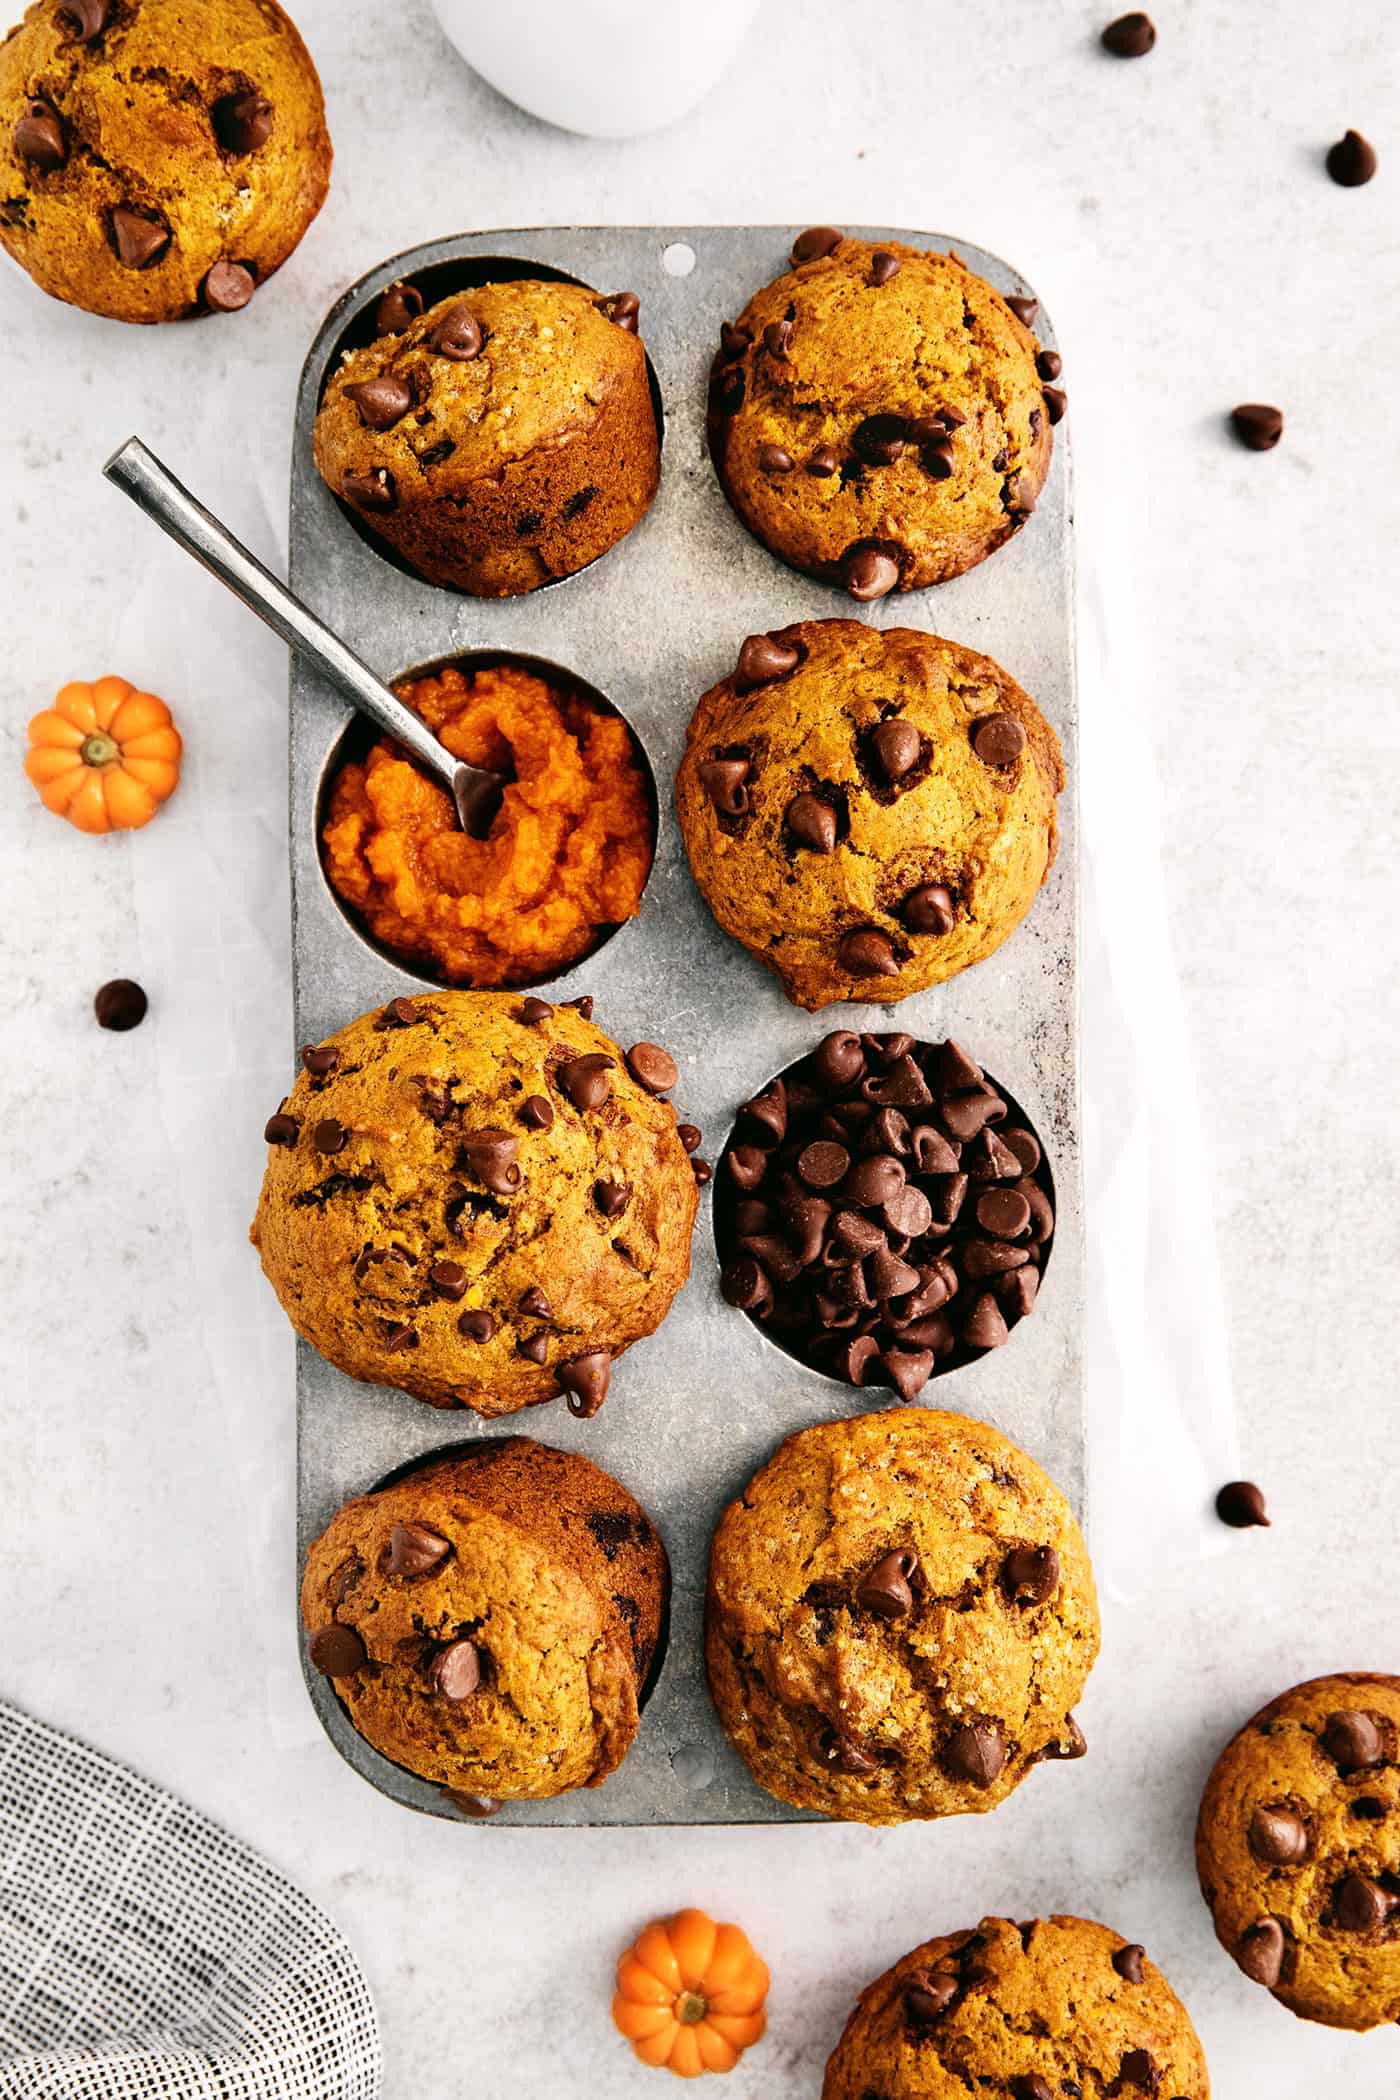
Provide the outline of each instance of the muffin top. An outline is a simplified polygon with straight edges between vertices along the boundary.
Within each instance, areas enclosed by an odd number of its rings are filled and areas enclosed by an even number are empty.
[[[194,10],[184,1],[38,0],[0,47],[0,238],[45,291],[92,311],[130,321],[162,321],[199,309],[228,310],[246,303],[256,283],[284,262],[325,198],[332,159],[318,74],[294,26],[274,0],[210,0]]]
[[[992,1809],[1037,1762],[1081,1754],[1084,1741],[1070,1715],[1098,1652],[1099,1622],[1093,1578],[1083,1539],[1064,1497],[1037,1465],[989,1425],[935,1410],[897,1408],[811,1427],[790,1437],[723,1514],[711,1552],[707,1646],[712,1688],[726,1729],[762,1786],[793,1804],[853,1820],[883,1823]]]
[[[671,1106],[658,1095],[676,1081],[674,1064],[654,1045],[623,1051],[578,1009],[506,993],[449,992],[393,1001],[305,1051],[297,1084],[268,1126],[268,1161],[252,1236],[291,1322],[326,1358],[354,1377],[397,1386],[434,1403],[496,1416],[567,1390],[575,1413],[592,1413],[606,1392],[611,1358],[658,1325],[687,1274],[697,1189]]]
[[[944,580],[979,562],[1023,523],[1045,482],[1062,396],[1046,396],[1043,372],[1060,369],[1053,352],[1041,362],[1036,338],[1005,299],[952,254],[929,253],[895,242],[874,244],[817,228],[832,244],[761,289],[724,334],[712,377],[709,432],[717,470],[735,508],[764,544],[796,566],[843,585],[861,600]],[[793,256],[806,255],[811,237],[802,236]]]
[[[864,1991],[827,2066],[822,2100],[961,2100],[974,2091],[1026,2100],[1061,2100],[1061,2095],[1115,2095],[1121,2100],[1209,2100],[1209,2079],[1203,2052],[1185,2009],[1144,1951],[1101,1924],[1063,1915],[1026,1923],[987,1917],[976,1930],[939,1937],[912,1951]]]
[[[1206,1785],[1198,1822],[1197,1859],[1201,1885],[1220,1940],[1246,1974],[1301,2017],[1339,2027],[1361,2030],[1400,2019],[1400,1692],[1400,1677],[1344,1672],[1306,1682],[1282,1694],[1247,1722],[1222,1753]]]
[[[573,283],[515,280],[481,286],[441,300],[401,328],[347,353],[326,389],[315,427],[316,465],[331,488],[372,510],[376,507],[345,487],[345,477],[391,477],[398,503],[411,502],[419,489],[438,497],[499,476],[509,464],[592,428],[613,396],[646,381],[645,351],[635,330],[611,318],[617,302]]]
[[[677,783],[678,810],[693,872],[721,926],[779,974],[790,999],[811,1010],[836,1000],[891,1001],[945,979],[992,952],[1023,918],[1049,870],[1056,848],[1055,798],[1065,781],[1058,739],[1030,697],[996,662],[929,633],[835,619],[805,622],[745,642],[735,670],[702,697],[692,717]]]
[[[345,1505],[309,1550],[301,1593],[312,1666],[331,1678],[358,1731],[388,1759],[446,1787],[497,1799],[540,1798],[601,1781],[619,1764],[637,1730],[638,1697],[660,1633],[667,1582],[665,1550],[644,1512],[622,1485],[584,1458],[513,1437],[411,1472],[392,1486]]]

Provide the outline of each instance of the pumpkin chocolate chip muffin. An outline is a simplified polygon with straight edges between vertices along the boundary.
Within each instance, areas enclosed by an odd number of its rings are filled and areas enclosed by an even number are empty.
[[[947,580],[980,563],[1026,522],[1046,481],[1052,449],[1051,428],[1065,411],[1058,354],[1040,349],[1030,327],[1035,301],[1009,301],[952,255],[847,237],[832,228],[813,228],[797,238],[789,271],[756,293],[736,322],[725,326],[711,376],[708,424],[715,469],[734,509],[761,542],[794,567],[837,584],[861,602]]]
[[[1098,1653],[1099,1618],[1093,1577],[1082,1535],[1062,1494],[1034,1462],[991,1427],[950,1412],[900,1408],[814,1426],[790,1437],[724,1513],[712,1543],[705,1647],[711,1688],[724,1728],[758,1782],[781,1800],[847,1820],[884,1824],[994,1809],[1040,1762],[1082,1755],[1085,1743],[1071,1713]]]
[[[511,1437],[417,1468],[388,1487],[345,1505],[309,1549],[300,1599],[311,1666],[330,1678],[356,1730],[389,1760],[462,1796],[465,1813],[485,1814],[500,1800],[544,1798],[601,1782],[620,1764],[636,1733],[640,1700],[663,1625],[669,1578],[664,1546],[645,1513],[621,1484],[585,1458]]]
[[[676,787],[679,818],[694,877],[720,925],[779,976],[790,999],[809,1010],[840,1000],[891,1002],[945,980],[993,953],[1026,915],[1055,860],[1056,797],[1065,782],[1058,738],[1031,699],[996,662],[934,635],[901,628],[882,631],[852,620],[809,621],[744,641],[735,670],[700,699],[691,721]]]
[[[1218,1938],[1245,1974],[1301,2018],[1355,2031],[1400,2022],[1400,1678],[1384,1674],[1342,1673],[1305,1682],[1280,1695],[1245,1724],[1221,1754],[1204,1789],[1196,1838],[1198,1872]]]
[[[963,2100],[972,2091],[1015,2100],[1062,2100],[1062,2096],[1114,2096],[1114,2100],[1209,2100],[1207,2064],[1188,2014],[1146,1952],[1099,1923],[1059,1915],[1024,1923],[988,1917],[975,1929],[931,1939],[905,1957],[865,1989],[827,2066],[821,2100]]]
[[[659,1325],[688,1274],[697,1181],[665,1094],[677,1081],[675,1062],[658,1046],[640,1043],[625,1053],[591,1022],[591,1000],[556,1008],[537,998],[486,992],[447,992],[393,1002],[303,1051],[303,1072],[267,1128],[268,1162],[251,1237],[292,1326],[329,1361],[354,1378],[398,1387],[431,1403],[497,1417],[566,1392],[571,1412],[592,1415],[606,1396],[612,1359]]]
[[[379,303],[376,340],[348,352],[327,386],[314,431],[315,460],[323,480],[424,579],[482,596],[518,595],[584,567],[625,536],[650,507],[659,479],[659,445],[634,294],[603,297],[572,283],[518,280],[477,287],[423,310],[415,287],[397,286]]]
[[[195,9],[185,0],[37,0],[0,45],[0,242],[46,293],[97,314],[129,322],[159,323],[195,313],[238,311],[294,250],[326,197],[332,158],[318,73],[295,27],[275,0],[209,0]]]

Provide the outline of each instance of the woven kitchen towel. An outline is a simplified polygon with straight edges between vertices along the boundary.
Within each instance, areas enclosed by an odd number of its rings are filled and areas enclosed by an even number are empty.
[[[373,2100],[380,2086],[380,2048],[374,2008],[356,1961],[330,1921],[250,1849],[171,1794],[0,1700],[0,2100]]]

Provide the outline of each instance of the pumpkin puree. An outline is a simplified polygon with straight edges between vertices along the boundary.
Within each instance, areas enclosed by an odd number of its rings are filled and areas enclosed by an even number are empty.
[[[362,917],[373,937],[403,960],[449,983],[485,987],[540,982],[581,959],[614,927],[637,914],[653,856],[653,827],[646,781],[626,723],[579,696],[509,663],[472,670],[453,667],[394,688],[458,759],[508,775],[503,804],[484,840],[462,834],[449,792],[418,770],[389,739],[374,743],[364,761],[346,763],[332,785],[322,840],[327,876],[338,896]]]

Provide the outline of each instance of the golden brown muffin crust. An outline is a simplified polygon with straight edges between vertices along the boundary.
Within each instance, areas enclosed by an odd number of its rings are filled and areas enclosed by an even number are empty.
[[[1042,1760],[1079,1754],[1084,1742],[1070,1716],[1097,1654],[1100,1619],[1085,1543],[1064,1498],[1038,1466],[990,1426],[936,1410],[896,1408],[812,1427],[790,1437],[721,1517],[711,1553],[706,1642],[711,1689],[724,1726],[761,1786],[794,1805],[857,1821],[887,1823],[993,1809]]]

